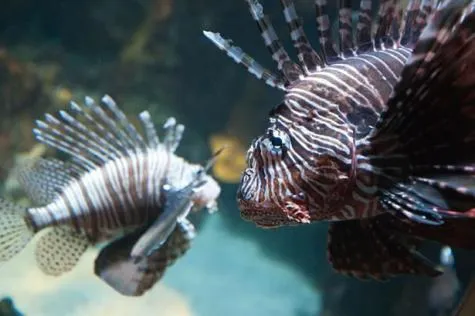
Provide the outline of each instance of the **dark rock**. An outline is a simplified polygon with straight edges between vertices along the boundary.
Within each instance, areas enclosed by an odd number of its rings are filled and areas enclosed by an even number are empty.
[[[13,301],[9,298],[5,298],[0,301],[0,316],[22,316],[23,314],[18,311],[15,307]]]

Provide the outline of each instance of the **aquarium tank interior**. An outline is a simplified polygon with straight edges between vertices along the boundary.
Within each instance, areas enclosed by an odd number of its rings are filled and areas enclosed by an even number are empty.
[[[443,266],[445,273],[441,277],[401,276],[383,281],[354,278],[334,271],[327,257],[328,222],[268,229],[259,228],[252,222],[241,219],[236,197],[250,142],[267,128],[269,111],[282,102],[284,92],[269,87],[238,66],[203,35],[203,30],[212,30],[230,38],[266,68],[275,68],[245,1],[191,0],[3,0],[0,5],[0,190],[4,199],[24,209],[37,206],[18,178],[24,166],[46,158],[67,160],[69,155],[37,140],[33,131],[40,120],[51,126],[55,121],[45,118],[45,113],[57,114],[73,101],[82,106],[87,96],[98,101],[105,95],[111,96],[134,127],[144,122],[141,112],[148,111],[150,120],[157,128],[160,140],[164,139],[162,125],[171,116],[184,126],[183,136],[175,154],[193,163],[204,165],[216,151],[225,146],[208,171],[221,187],[216,212],[191,211],[187,218],[197,231],[185,254],[169,265],[151,288],[141,295],[129,296],[119,293],[95,273],[95,262],[107,242],[91,245],[68,272],[56,276],[43,273],[45,262],[57,264],[57,269],[63,269],[69,262],[55,262],[54,244],[45,244],[42,255],[50,258],[40,258],[38,244],[46,241],[37,233],[23,250],[9,260],[1,256],[0,277],[0,315],[52,316],[59,315],[260,316],[432,316],[453,315],[461,299],[475,290],[470,287],[472,272],[475,265],[475,253],[430,242],[421,244],[419,248],[429,259]],[[291,58],[296,58],[279,1],[261,0]],[[297,11],[301,16],[310,42],[318,48],[314,0],[295,0]],[[46,174],[47,182],[33,176],[38,192],[54,192],[64,170],[55,165]],[[77,139],[70,144],[74,160],[95,146],[81,147],[81,141]],[[111,152],[113,141],[107,141],[96,147],[106,155]],[[0,241],[7,242],[8,227],[0,222]],[[450,254],[450,264],[443,265],[440,258]],[[331,13],[330,22],[338,25],[337,13]],[[475,308],[471,310],[457,315],[475,315]],[[125,256],[118,258],[129,264],[134,264]],[[65,256],[74,250],[61,248]],[[353,0],[356,9],[361,1]],[[339,1],[328,1],[333,7]],[[171,253],[173,245],[166,244]]]

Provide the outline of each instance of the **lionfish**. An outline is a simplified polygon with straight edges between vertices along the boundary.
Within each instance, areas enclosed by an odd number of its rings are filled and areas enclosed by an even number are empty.
[[[164,137],[161,142],[148,111],[141,112],[138,117],[145,134],[139,132],[120,109],[112,98],[106,95],[97,103],[87,96],[83,106],[71,101],[69,110],[60,110],[57,115],[46,114],[45,119],[36,121],[37,127],[33,130],[36,140],[71,156],[67,161],[51,158],[40,159],[28,163],[17,170],[19,181],[32,201],[41,206],[24,208],[4,200],[0,201],[0,261],[7,261],[21,251],[38,231],[48,230],[38,240],[35,252],[37,264],[42,271],[49,275],[60,275],[72,269],[89,246],[107,242],[95,262],[95,273],[113,288],[124,295],[139,296],[152,287],[161,277],[167,267],[187,251],[195,234],[194,226],[187,218],[190,211],[205,207],[211,211],[216,210],[220,188],[217,182],[206,173],[214,161],[214,157],[209,160],[206,166],[190,163],[175,154],[184,132],[184,126],[171,117],[164,123]]]
[[[397,0],[360,1],[358,13],[353,16],[353,7],[350,0],[338,0],[338,41],[334,41],[327,0],[316,0],[317,24],[321,53],[315,52],[304,32],[302,23],[292,0],[281,0],[284,15],[298,58],[298,63],[291,60],[258,0],[246,0],[253,18],[258,24],[263,40],[278,68],[278,74],[267,70],[241,49],[217,33],[204,31],[205,36],[251,73],[271,86],[284,91],[284,100],[270,111],[269,124],[264,134],[253,140],[247,155],[247,169],[243,172],[237,195],[241,216],[263,227],[273,227],[329,221],[328,258],[335,271],[356,277],[381,279],[403,274],[436,276],[441,273],[432,262],[417,251],[421,240],[433,240],[452,247],[475,249],[475,2],[465,0],[456,0],[439,2],[431,0],[410,0],[405,11]]]

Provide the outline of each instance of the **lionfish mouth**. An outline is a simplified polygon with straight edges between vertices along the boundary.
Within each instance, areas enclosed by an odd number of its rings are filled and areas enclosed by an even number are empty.
[[[247,221],[254,222],[258,226],[266,228],[270,228],[291,225],[295,225],[301,223],[305,223],[309,222],[308,214],[296,216],[295,212],[289,212],[289,207],[285,208],[269,203],[254,203],[238,199],[238,203],[239,205],[241,218]]]
[[[238,199],[238,203],[240,211],[241,218],[247,221],[254,222],[257,226],[269,228],[282,226],[286,224],[288,220],[286,216],[279,207],[276,206],[269,203],[255,203],[248,201]]]

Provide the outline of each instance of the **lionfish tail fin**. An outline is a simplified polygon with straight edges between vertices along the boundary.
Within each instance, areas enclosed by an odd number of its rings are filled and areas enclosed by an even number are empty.
[[[439,7],[423,31],[411,57],[403,71],[401,78],[388,102],[388,109],[381,117],[372,134],[368,137],[371,163],[381,176],[382,202],[388,209],[417,221],[427,224],[442,225],[446,218],[459,217],[472,218],[475,207],[475,127],[475,23],[475,13],[467,10],[470,1],[448,1]]]
[[[0,262],[9,260],[22,250],[32,238],[34,234],[32,230],[29,228],[25,219],[25,209],[21,207],[4,200],[0,200]]]

